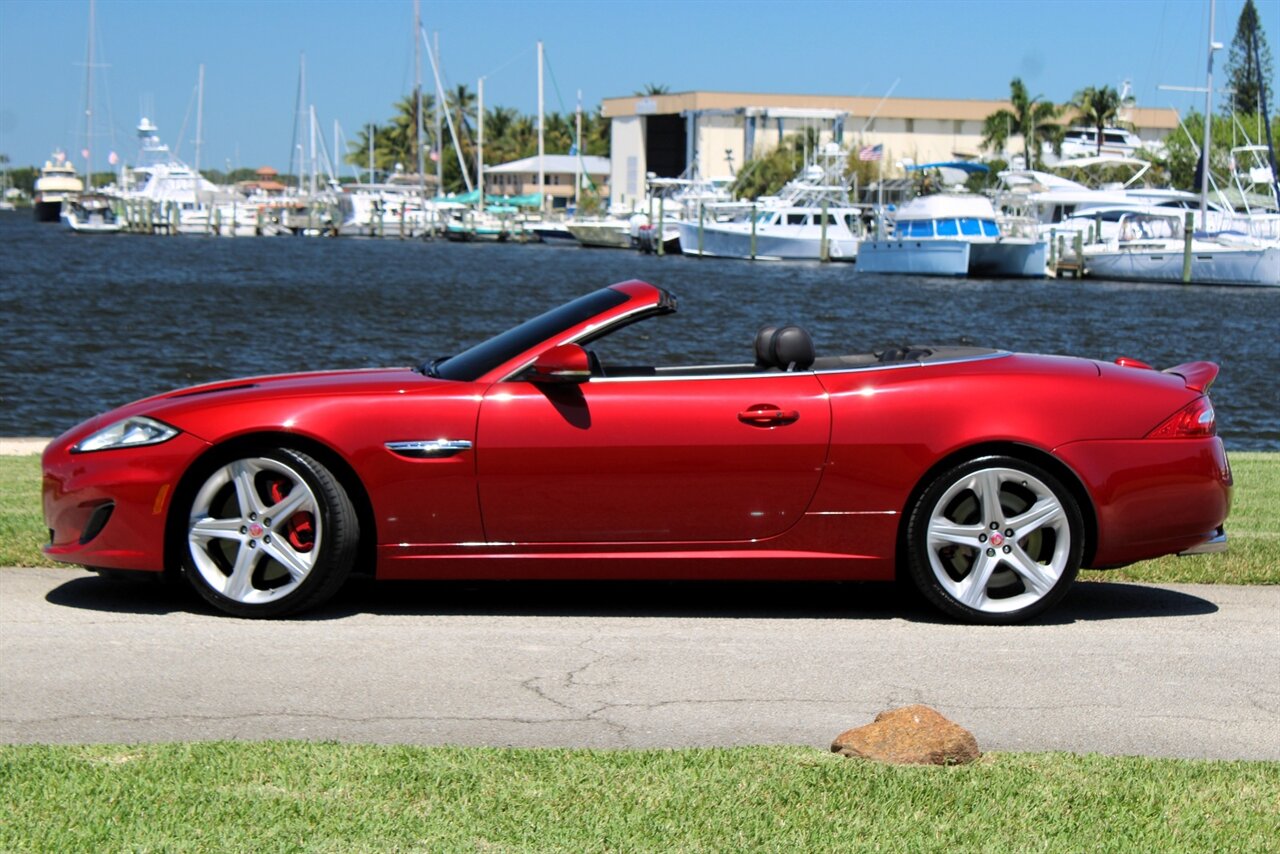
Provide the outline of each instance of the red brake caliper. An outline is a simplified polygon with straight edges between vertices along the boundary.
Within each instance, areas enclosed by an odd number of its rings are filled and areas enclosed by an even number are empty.
[[[309,551],[314,547],[315,533],[313,519],[309,512],[299,512],[289,519],[285,529],[286,537],[295,550],[301,552]],[[291,490],[291,484],[285,480],[272,480],[269,487],[269,491],[272,502],[277,504],[285,498]]]

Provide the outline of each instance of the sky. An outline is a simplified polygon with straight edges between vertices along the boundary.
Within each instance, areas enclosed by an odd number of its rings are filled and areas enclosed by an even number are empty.
[[[1159,85],[1205,86],[1209,0],[643,0],[421,0],[423,26],[438,43],[445,85],[485,83],[485,104],[536,112],[536,41],[544,41],[547,61],[545,109],[571,113],[580,90],[585,110],[656,83],[676,92],[694,90],[894,97],[1004,99],[1012,77],[1021,77],[1031,92],[1062,103],[1083,87],[1132,83],[1138,106],[1203,110],[1203,95],[1160,91]],[[313,104],[326,141],[333,138],[335,119],[348,141],[368,122],[385,122],[414,83],[413,1],[399,0],[96,0],[94,68],[87,69],[90,0],[0,0],[0,150],[15,165],[40,165],[56,147],[67,151],[83,169],[87,82],[93,74],[93,168],[103,170],[112,149],[129,162],[136,152],[135,127],[144,114],[159,126],[161,137],[188,162],[195,161],[197,69],[204,64],[202,168],[288,167],[293,144],[301,58],[305,56],[307,104]],[[1280,69],[1280,0],[1255,0],[1273,56]],[[1244,0],[1217,0],[1214,38],[1229,47]],[[1222,81],[1228,50],[1215,54],[1215,76]],[[424,53],[423,79],[433,85]]]

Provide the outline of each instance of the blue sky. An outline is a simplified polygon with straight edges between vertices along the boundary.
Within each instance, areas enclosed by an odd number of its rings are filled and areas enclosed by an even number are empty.
[[[580,88],[586,108],[657,82],[675,91],[701,90],[880,96],[896,83],[895,97],[1007,98],[1009,79],[1020,75],[1032,91],[1061,102],[1086,85],[1119,85],[1130,78],[1140,106],[1196,107],[1204,97],[1158,91],[1158,84],[1203,86],[1206,67],[1208,0],[852,0],[825,2],[786,0],[596,2],[560,0],[422,0],[423,24],[439,37],[443,71],[449,84],[486,82],[486,105],[507,105],[532,114],[536,107],[535,41],[544,40],[550,70],[546,85],[547,110],[572,110]],[[194,157],[196,79],[200,62],[205,65],[203,167],[288,165],[301,54],[306,56],[308,101],[313,103],[328,139],[336,118],[350,139],[362,124],[389,118],[392,104],[414,85],[411,0],[98,0],[94,88],[94,168],[104,169],[110,148],[132,160],[134,127],[144,112],[158,124],[163,138],[190,162]],[[0,0],[0,150],[16,165],[41,163],[56,146],[73,153],[83,149],[89,0]],[[1280,64],[1280,0],[1256,0],[1274,59]],[[1215,37],[1229,46],[1244,0],[1218,0]],[[1227,58],[1225,50],[1215,58],[1219,80]]]

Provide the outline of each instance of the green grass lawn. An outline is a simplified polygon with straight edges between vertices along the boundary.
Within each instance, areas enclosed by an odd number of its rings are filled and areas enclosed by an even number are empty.
[[[48,541],[48,531],[44,525],[40,492],[41,488],[40,459],[38,455],[22,456],[0,456],[0,566],[45,566],[51,563],[41,554],[40,547]]]
[[[120,746],[7,746],[0,749],[0,851],[307,851],[320,852],[407,851],[441,852],[744,851],[1274,851],[1280,822],[1280,763],[1191,761],[1061,754],[991,754],[972,765],[952,768],[880,766],[807,748],[786,747],[652,751],[524,750],[401,747],[290,742]]]
[[[1280,584],[1280,453],[1243,452],[1230,454],[1236,486],[1232,512],[1227,524],[1230,546],[1228,553],[1187,558],[1168,557],[1106,572],[1083,571],[1081,578],[1097,580],[1178,583]],[[48,537],[41,516],[39,458],[33,455],[22,457],[0,457],[0,566],[39,566],[49,564],[39,550]]]

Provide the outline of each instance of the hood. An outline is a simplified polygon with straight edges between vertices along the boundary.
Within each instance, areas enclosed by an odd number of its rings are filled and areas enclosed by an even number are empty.
[[[428,377],[410,367],[401,367],[270,375],[233,379],[184,388],[141,399],[93,417],[67,431],[55,441],[73,443],[101,428],[131,416],[147,415],[203,439],[201,424],[204,415],[211,410],[242,408],[245,413],[270,408],[273,402],[326,398],[342,398],[430,393],[459,387],[459,383]]]

